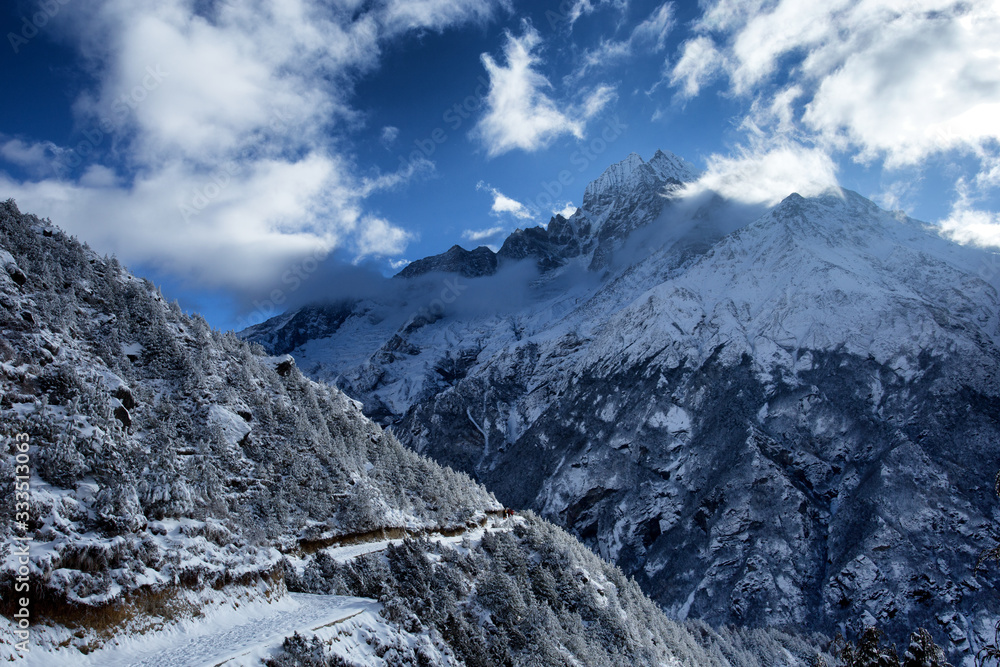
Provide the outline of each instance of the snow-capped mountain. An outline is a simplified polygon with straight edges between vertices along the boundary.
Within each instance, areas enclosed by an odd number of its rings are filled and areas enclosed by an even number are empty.
[[[267,356],[259,347],[217,331],[165,301],[156,289],[34,216],[21,214],[10,200],[0,203],[0,413],[4,441],[0,464],[7,487],[0,524],[0,655],[4,661],[23,660],[26,665],[297,665],[301,664],[434,665],[519,664],[541,659],[547,664],[749,665],[804,665],[821,651],[823,638],[712,629],[670,621],[636,584],[563,531],[531,513],[509,518],[492,494],[466,477],[411,451],[361,413],[360,405],[335,388],[305,379],[290,356]],[[331,310],[314,322],[333,330],[339,316]]]
[[[746,206],[682,187],[698,175],[680,159],[659,151],[648,163],[633,154],[586,187],[581,207],[568,219],[557,216],[544,228],[519,230],[506,240],[489,271],[468,270],[455,249],[395,279],[382,297],[338,303],[335,318],[322,314],[333,306],[303,308],[243,332],[276,354],[290,353],[311,378],[336,382],[407,445],[474,476],[508,505],[531,508],[569,529],[601,555],[617,563],[674,617],[742,624],[789,625],[823,630],[877,623],[895,637],[920,624],[947,641],[952,655],[968,660],[1000,614],[992,571],[975,569],[977,556],[997,539],[993,478],[1000,467],[1000,326],[995,254],[956,245],[925,224],[884,210],[854,192],[837,190],[809,199],[793,193],[772,209]]]

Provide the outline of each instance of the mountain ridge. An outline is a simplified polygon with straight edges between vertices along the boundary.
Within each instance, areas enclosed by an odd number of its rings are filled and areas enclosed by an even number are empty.
[[[265,650],[269,664],[360,661],[375,665],[516,663],[543,656],[558,663],[611,664],[731,665],[725,654],[742,651],[740,665],[804,664],[822,649],[825,639],[780,633],[717,633],[711,628],[673,623],[630,580],[553,525],[532,514],[499,519],[502,507],[493,495],[467,477],[402,447],[395,437],[362,415],[359,403],[333,387],[305,379],[291,356],[274,356],[168,304],[154,287],[33,216],[22,214],[11,199],[0,204],[0,406],[0,468],[13,480],[18,466],[30,467],[24,523],[15,522],[15,494],[3,494],[0,657],[37,664],[145,664],[156,660],[156,647],[171,644],[171,659],[198,660],[203,646],[234,656],[241,647]],[[315,613],[346,607],[366,611],[352,619],[335,618],[332,634],[312,626],[308,612],[281,621],[282,613],[317,599],[288,592],[325,595]],[[259,637],[246,617],[227,630],[245,612],[290,636]],[[29,631],[18,620],[20,598],[30,597]],[[29,591],[18,590],[19,577],[28,577]],[[11,546],[26,543],[27,555]]]
[[[567,260],[592,250],[595,242],[600,256],[606,255],[632,230],[650,221],[642,218],[628,226],[615,219],[608,225],[609,213],[615,211],[623,199],[640,199],[647,205],[647,193],[661,191],[665,194],[695,180],[699,174],[695,168],[673,154],[658,150],[648,163],[635,153],[610,166],[596,179],[587,185],[582,208],[568,218],[555,214],[546,225],[516,230],[507,236],[498,252],[482,245],[470,251],[456,244],[443,253],[416,260],[399,271],[395,277],[412,278],[432,272],[456,273],[467,278],[493,275],[504,263],[534,257],[539,269],[544,272],[561,266]],[[593,263],[598,267],[603,260],[595,256]],[[584,210],[595,212],[589,216],[581,216]],[[633,209],[641,204],[637,201],[630,205]],[[659,209],[653,204],[654,215]]]
[[[476,476],[509,505],[532,508],[571,530],[599,554],[619,564],[671,613],[725,623],[830,625],[877,622],[899,638],[909,624],[938,624],[951,638],[950,652],[959,658],[992,637],[986,628],[999,611],[983,592],[988,585],[966,554],[989,544],[992,473],[964,470],[962,460],[998,460],[1000,425],[988,406],[996,404],[1000,364],[997,286],[977,275],[989,252],[950,243],[924,223],[883,211],[859,194],[840,189],[809,198],[794,194],[763,210],[661,184],[608,194],[642,166],[631,156],[591,187],[592,198],[569,219],[553,219],[578,245],[540,267],[532,250],[518,254],[538,268],[526,277],[500,273],[468,280],[468,302],[492,293],[522,293],[516,304],[485,311],[459,302],[430,317],[407,318],[375,300],[364,305],[382,324],[350,316],[338,332],[289,349],[318,379],[335,379],[411,447]],[[896,579],[894,558],[928,579]],[[244,333],[264,342],[266,325]],[[775,528],[776,515],[790,523]]]

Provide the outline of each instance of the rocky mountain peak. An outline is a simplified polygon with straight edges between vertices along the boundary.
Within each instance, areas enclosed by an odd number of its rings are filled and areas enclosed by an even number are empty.
[[[695,180],[698,173],[695,168],[674,154],[658,150],[647,163],[637,154],[633,152],[623,160],[610,166],[596,179],[589,184],[585,190],[583,201],[583,208],[592,210],[622,200],[645,190],[660,190],[669,185],[678,185]]]
[[[456,244],[445,252],[414,261],[396,275],[401,278],[412,278],[431,272],[455,273],[470,278],[493,275],[504,261],[519,261],[533,256],[539,269],[544,272],[561,266],[570,259],[592,253],[591,269],[602,268],[615,250],[630,232],[653,221],[660,212],[667,200],[662,195],[698,177],[698,170],[675,154],[658,150],[648,162],[634,152],[621,161],[612,165],[586,187],[581,208],[568,218],[558,215],[554,216],[546,227],[518,228],[507,237],[497,253],[484,245],[470,251]]]
[[[444,253],[417,260],[404,267],[396,276],[404,278],[411,278],[431,272],[439,272],[456,273],[469,278],[492,274],[497,270],[497,257],[487,246],[480,246],[471,251],[467,250],[456,244]]]
[[[648,163],[664,181],[672,180],[682,183],[694,182],[699,177],[700,173],[695,167],[680,157],[670,152],[658,149]]]

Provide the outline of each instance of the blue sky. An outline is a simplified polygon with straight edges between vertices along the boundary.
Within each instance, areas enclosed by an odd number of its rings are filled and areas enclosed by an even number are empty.
[[[933,0],[644,2],[639,0],[570,0],[531,3],[499,0],[255,1],[168,0],[139,4],[122,0],[12,0],[1,8],[4,105],[0,106],[0,193],[111,254],[220,328],[232,328],[315,294],[359,266],[352,279],[389,273],[406,262],[453,246],[498,245],[513,228],[537,225],[580,202],[585,183],[632,151],[648,159],[658,147],[675,152],[705,172],[700,186],[757,202],[777,201],[791,192],[814,193],[836,183],[932,223],[963,242],[1000,244],[1000,47],[1000,9],[996,4]]]

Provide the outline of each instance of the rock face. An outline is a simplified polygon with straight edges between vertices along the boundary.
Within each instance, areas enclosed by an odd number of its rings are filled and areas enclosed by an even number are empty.
[[[455,273],[467,278],[492,275],[505,263],[534,258],[540,270],[547,271],[563,265],[569,260],[585,254],[592,255],[591,269],[603,268],[612,252],[633,230],[648,224],[660,213],[666,201],[665,195],[696,177],[697,173],[693,167],[673,154],[658,151],[648,163],[635,153],[607,169],[601,177],[588,185],[584,197],[583,207],[568,220],[560,215],[554,216],[547,226],[515,231],[495,254],[483,245],[469,252],[456,244],[444,253],[412,262],[399,272],[398,277],[412,278],[433,272]]]
[[[827,641],[780,632],[722,631],[671,621],[617,567],[602,561],[570,535],[532,514],[504,519],[497,499],[472,480],[413,452],[362,414],[360,404],[333,387],[307,380],[291,355],[273,356],[168,304],[154,287],[5,201],[0,207],[0,351],[0,466],[9,481],[20,475],[31,488],[1,495],[0,604],[0,663],[24,657],[14,641],[24,582],[30,584],[32,664],[98,664],[135,664],[133,646],[162,647],[188,631],[199,640],[180,643],[169,662],[209,659],[199,654],[214,636],[230,651],[244,641],[245,653],[262,650],[257,634],[226,625],[236,607],[272,632],[300,630],[285,641],[281,664],[342,664],[360,659],[369,664],[553,664],[727,667],[733,654],[747,667],[808,664]],[[352,596],[375,614],[354,614],[348,630],[312,638],[316,617],[309,611],[290,626],[283,621],[287,590]],[[352,308],[330,307],[286,318],[281,329],[307,327],[335,337],[358,325]],[[301,599],[295,605],[345,609],[329,600]],[[420,355],[417,349],[401,345],[383,352]],[[270,340],[288,346],[298,339],[288,334]]]
[[[457,245],[453,245],[447,252],[412,262],[400,271],[399,276],[403,278],[411,278],[431,272],[445,272],[456,273],[468,278],[491,275],[497,270],[497,256],[487,247],[481,246],[472,251],[468,251]]]
[[[649,163],[631,155],[587,187],[582,207],[569,219],[555,218],[544,232],[525,230],[512,234],[499,253],[507,261],[534,262],[536,269],[520,286],[525,298],[487,311],[463,305],[482,294],[510,292],[513,279],[498,274],[469,281],[465,295],[430,319],[373,304],[331,336],[316,335],[289,351],[317,379],[334,379],[408,445],[477,477],[506,504],[532,508],[574,532],[595,551],[623,567],[672,615],[725,623],[796,626],[833,632],[840,625],[880,624],[896,642],[918,624],[928,628],[960,660],[969,657],[1000,613],[992,570],[975,570],[977,556],[997,540],[993,479],[1000,465],[1000,330],[995,255],[949,243],[923,223],[888,213],[854,192],[836,191],[812,199],[793,194],[769,210],[749,209],[710,195],[693,196],[680,185],[697,175],[676,157],[659,152]],[[250,333],[264,343],[283,327],[277,319]]]
[[[19,568],[28,567],[33,595],[32,618],[43,622],[79,624],[72,645],[85,651],[103,642],[102,631],[123,605],[130,605],[126,630],[154,624],[157,605],[132,612],[145,594],[169,600],[183,590],[220,589],[230,585],[270,587],[281,593],[280,557],[301,542],[400,526],[461,526],[501,507],[490,494],[467,478],[413,453],[362,414],[359,404],[334,388],[305,379],[290,357],[269,357],[233,335],[211,330],[202,318],[186,316],[144,281],[31,216],[21,214],[11,200],[0,206],[0,312],[0,422],[3,426],[0,466],[13,480],[16,452],[31,459],[27,519],[15,524],[14,495],[6,493],[0,531],[8,544],[26,536],[33,543],[28,564],[8,548],[0,552],[0,612],[12,615]],[[15,433],[30,438],[28,450],[14,450]]]

